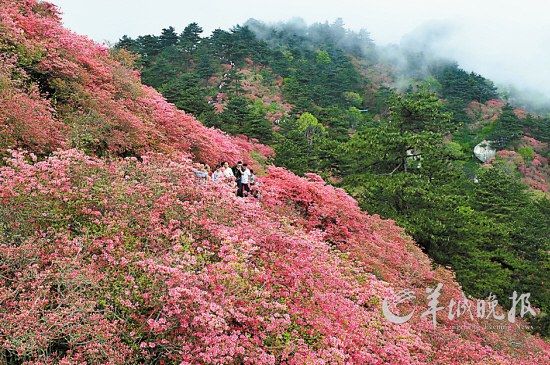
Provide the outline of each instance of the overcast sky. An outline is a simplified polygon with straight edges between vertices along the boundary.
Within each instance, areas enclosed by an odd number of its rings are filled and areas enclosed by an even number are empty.
[[[301,17],[308,23],[342,18],[348,28],[358,30],[366,27],[377,44],[399,43],[406,34],[429,35],[435,27],[444,26],[447,30],[430,44],[436,53],[456,59],[462,67],[482,74],[500,83],[513,83],[519,87],[527,87],[539,90],[550,96],[550,0],[467,0],[455,1],[433,0],[327,0],[303,1],[291,0],[269,1],[234,0],[230,1],[214,0],[191,1],[159,0],[52,0],[61,8],[66,26],[78,33],[87,35],[99,42],[107,41],[114,42],[125,34],[131,36],[147,34],[158,34],[162,28],[172,25],[179,31],[190,22],[197,22],[208,32],[216,28],[226,29],[252,18],[269,22]]]

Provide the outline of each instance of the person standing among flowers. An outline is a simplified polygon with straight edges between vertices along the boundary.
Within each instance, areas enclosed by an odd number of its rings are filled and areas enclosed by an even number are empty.
[[[192,170],[201,183],[205,183],[208,182],[210,169],[208,165],[199,164],[197,168]]]
[[[224,166],[221,164],[219,164],[216,168],[212,175],[212,181],[216,183],[222,181],[224,177]]]
[[[222,163],[223,169],[223,171],[225,178],[233,180],[235,176],[234,175],[233,171],[229,166],[228,162],[224,162]]]
[[[244,163],[242,168],[241,181],[241,196],[248,196],[250,192],[250,182],[251,172],[246,163]]]
[[[244,171],[242,161],[238,161],[236,166],[233,168],[233,172],[237,186],[237,196],[242,197],[243,197],[242,182],[242,175]]]

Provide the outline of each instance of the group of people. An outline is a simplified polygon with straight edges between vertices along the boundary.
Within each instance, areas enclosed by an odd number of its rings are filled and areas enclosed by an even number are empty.
[[[259,198],[259,192],[257,188],[257,184],[256,177],[253,170],[249,168],[247,164],[240,161],[233,167],[230,167],[228,162],[223,162],[217,165],[212,174],[209,165],[204,165],[199,169],[194,170],[196,177],[205,181],[211,180],[212,182],[217,183],[223,182],[231,184],[236,187],[236,195],[242,197],[253,196]]]

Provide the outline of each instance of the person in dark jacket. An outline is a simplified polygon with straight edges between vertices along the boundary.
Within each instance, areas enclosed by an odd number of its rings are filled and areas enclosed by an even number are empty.
[[[242,175],[244,171],[244,169],[242,161],[238,161],[237,165],[233,168],[233,173],[235,177],[235,180],[237,184],[237,196],[242,197],[244,197],[243,196]]]

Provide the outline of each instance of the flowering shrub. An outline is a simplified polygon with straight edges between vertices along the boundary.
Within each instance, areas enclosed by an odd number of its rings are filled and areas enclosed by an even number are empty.
[[[216,130],[207,128],[193,118],[169,104],[155,90],[141,85],[137,74],[120,63],[117,55],[112,56],[106,48],[98,45],[61,27],[55,7],[33,1],[14,1],[0,0],[0,19],[2,26],[0,33],[0,45],[3,55],[0,68],[0,128],[2,132],[2,147],[24,147],[39,153],[47,153],[60,147],[71,146],[99,155],[138,156],[152,149],[167,152],[189,152],[203,162],[214,165],[224,160],[234,163],[239,160],[250,159],[251,151],[266,152],[265,148],[253,143],[244,143]],[[30,70],[32,76],[23,70]]]
[[[440,281],[446,285],[442,303],[460,296],[460,290],[449,270],[432,268],[432,263],[395,223],[361,212],[355,201],[341,190],[326,185],[319,176],[311,174],[302,179],[281,168],[271,168],[261,180],[262,200],[236,198],[228,185],[195,182],[193,170],[197,161],[213,164],[222,160],[250,159],[251,151],[268,157],[273,151],[243,137],[230,137],[214,129],[207,128],[169,104],[152,89],[141,86],[136,75],[109,56],[109,51],[61,28],[55,7],[32,0],[0,0],[0,48],[11,57],[1,59],[0,84],[2,146],[23,146],[33,153],[14,150],[0,169],[0,362],[34,364],[106,363],[253,364],[383,364],[544,363],[550,355],[548,344],[512,325],[502,334],[488,330],[477,320],[450,321],[441,315],[439,327],[422,318],[398,326],[384,319],[381,310],[382,299],[395,296],[392,288],[411,288],[421,297],[425,287]],[[424,310],[425,303],[419,299],[404,309]],[[509,339],[526,339],[519,350],[511,345]],[[454,329],[455,324],[469,324],[468,328]]]
[[[536,150],[534,151],[540,152],[549,147],[546,143],[541,142],[534,138],[527,136],[523,136],[522,138],[522,142],[526,145],[531,147]]]
[[[494,108],[496,109],[501,108],[505,106],[505,102],[503,100],[499,99],[492,99],[486,102],[486,106],[490,108]]]
[[[528,113],[525,109],[519,108],[515,108],[514,110],[514,114],[520,119],[525,119],[527,117]]]
[[[341,189],[336,189],[326,184],[317,174],[306,174],[307,181],[296,176],[282,168],[270,168],[267,176],[261,180],[262,184],[262,189],[266,194],[267,206],[275,207],[295,220],[309,230],[321,230],[325,240],[346,251],[353,250],[370,267],[386,280],[391,281],[400,279],[411,280],[422,272],[418,267],[410,267],[418,264],[417,260],[407,260],[408,250],[419,250],[392,221],[383,220],[378,216],[368,216],[359,209],[357,202]],[[386,264],[393,261],[406,262],[401,268],[405,271],[401,274]],[[417,278],[422,282],[432,276]],[[363,245],[364,241],[369,241],[371,245]],[[383,246],[385,251],[381,252]]]
[[[262,77],[261,71],[270,73],[271,69],[258,65],[254,65],[252,60],[247,59],[247,67],[240,69],[238,73],[241,77],[240,85],[245,92],[245,95],[253,100],[260,100],[267,110],[267,119],[273,123],[281,119],[290,114],[292,107],[289,103],[285,102],[281,91],[283,81],[280,76],[272,81],[270,83]]]
[[[29,76],[23,71],[17,68],[13,57],[0,56],[0,148],[4,149],[15,144],[42,153],[50,152],[54,149],[65,146],[64,136],[65,128],[64,124],[56,120],[53,115],[54,111],[50,103],[41,98],[36,85],[24,85]],[[18,79],[13,81],[12,77],[17,74]]]
[[[546,148],[546,144],[542,143],[534,138],[526,136],[522,138],[522,147],[517,148],[520,152],[526,148],[531,152],[532,157],[527,159],[519,153],[511,150],[500,150],[497,154],[500,158],[516,166],[521,175],[523,176],[522,181],[533,189],[542,191],[543,192],[549,192],[550,186],[548,179],[550,175],[550,165],[547,158],[533,151],[541,151]]]
[[[502,109],[506,103],[502,100],[498,99],[491,99],[484,104],[476,101],[471,101],[466,109],[466,113],[471,119],[479,121],[496,121],[502,113]]]
[[[457,286],[445,271],[433,272],[429,260],[407,240],[393,223],[361,213],[353,200],[340,191],[326,185],[315,175],[303,180],[281,169],[274,169],[264,178],[265,202],[235,198],[225,185],[189,185],[194,165],[188,158],[153,154],[144,155],[142,163],[133,158],[108,161],[88,157],[75,150],[67,150],[35,164],[19,151],[0,171],[2,235],[0,247],[0,343],[10,360],[32,363],[55,362],[126,363],[144,359],[184,363],[248,363],[252,364],[299,363],[426,363],[430,358],[442,363],[486,362],[505,363],[511,359],[507,342],[472,322],[473,329],[456,334],[446,322],[435,330],[424,320],[414,325],[394,325],[384,319],[380,311],[381,299],[393,294],[387,283],[369,273],[378,268],[394,285],[419,287],[431,278],[445,281],[451,295],[459,295]],[[522,350],[522,356],[544,356],[549,347],[534,337]],[[352,220],[335,213],[342,230],[324,217],[346,207]],[[401,268],[386,260],[402,260]],[[461,351],[442,350],[459,347]]]

